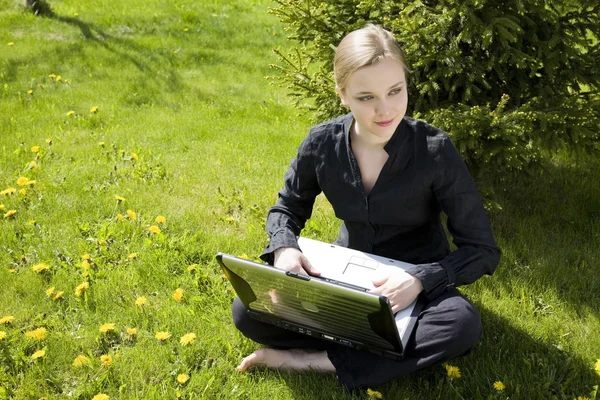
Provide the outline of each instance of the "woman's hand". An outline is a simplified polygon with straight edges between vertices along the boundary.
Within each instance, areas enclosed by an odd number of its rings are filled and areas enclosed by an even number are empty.
[[[417,297],[423,289],[421,281],[417,278],[400,269],[396,270],[374,279],[373,283],[376,288],[371,290],[372,293],[385,296],[389,299],[392,308],[392,312],[395,314],[410,305]]]
[[[274,267],[281,269],[296,272],[300,274],[318,276],[322,273],[313,267],[301,251],[293,247],[285,247],[274,250]]]

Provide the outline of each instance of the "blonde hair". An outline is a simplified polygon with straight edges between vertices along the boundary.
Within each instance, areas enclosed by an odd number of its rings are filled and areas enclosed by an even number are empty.
[[[339,44],[336,50],[334,60],[334,78],[336,85],[340,90],[344,90],[348,77],[357,70],[363,67],[375,64],[381,60],[387,58],[395,60],[402,64],[406,71],[408,71],[403,53],[397,41],[391,32],[387,31],[378,25],[369,24],[362,28],[351,32],[345,36]]]

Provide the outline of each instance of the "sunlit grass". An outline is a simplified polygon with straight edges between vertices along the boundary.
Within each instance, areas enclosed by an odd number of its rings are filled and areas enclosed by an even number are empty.
[[[267,85],[268,64],[275,61],[271,48],[285,45],[284,29],[266,11],[270,3],[257,0],[238,2],[109,2],[51,1],[56,17],[41,18],[25,13],[14,1],[0,1],[0,192],[0,238],[0,398],[90,398],[102,392],[112,399],[173,398],[247,398],[251,399],[384,398],[587,398],[600,378],[593,368],[600,355],[600,287],[597,277],[600,205],[598,162],[587,158],[576,163],[568,156],[552,164],[542,179],[515,181],[497,191],[503,210],[493,212],[491,220],[504,256],[496,275],[463,289],[481,311],[485,332],[475,352],[448,365],[432,369],[369,391],[346,393],[332,376],[261,371],[242,375],[233,370],[241,358],[258,347],[235,331],[229,315],[233,292],[213,259],[218,251],[257,258],[266,242],[264,219],[279,190],[285,170],[309,126],[308,118],[298,117],[281,89]],[[339,224],[321,195],[304,234],[326,241],[334,240]],[[195,333],[194,341],[183,345],[182,336]]]

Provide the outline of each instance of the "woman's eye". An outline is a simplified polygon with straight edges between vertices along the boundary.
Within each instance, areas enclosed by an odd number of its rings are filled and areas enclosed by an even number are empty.
[[[373,96],[362,96],[364,97],[359,97],[358,100],[361,101],[365,101],[369,100],[373,98]]]
[[[396,89],[395,89],[390,92],[390,95],[395,95],[401,92],[403,90],[400,88]]]

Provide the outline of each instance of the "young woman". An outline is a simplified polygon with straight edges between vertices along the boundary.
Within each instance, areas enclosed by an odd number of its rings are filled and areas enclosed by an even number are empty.
[[[285,183],[277,203],[268,213],[267,226],[270,242],[261,257],[278,268],[315,275],[320,275],[299,250],[297,237],[311,214],[315,198],[322,191],[332,205],[337,217],[344,220],[335,244],[416,264],[412,269],[376,278],[374,292],[388,297],[394,312],[401,310],[421,294],[426,301],[402,361],[397,361],[298,334],[250,319],[238,298],[233,303],[233,317],[236,327],[247,337],[272,348],[260,349],[244,359],[238,367],[241,372],[258,365],[274,368],[334,372],[341,383],[349,388],[372,387],[420,369],[445,362],[471,350],[481,333],[481,322],[477,309],[454,287],[472,282],[485,274],[492,274],[499,262],[500,252],[495,243],[488,219],[472,178],[456,150],[444,132],[423,122],[405,116],[408,101],[405,60],[392,34],[377,26],[369,25],[347,35],[338,46],[334,61],[336,88],[342,103],[351,110],[349,114],[313,127],[301,145],[284,178]],[[441,211],[447,215],[447,225],[457,249],[451,253],[440,218]]]

